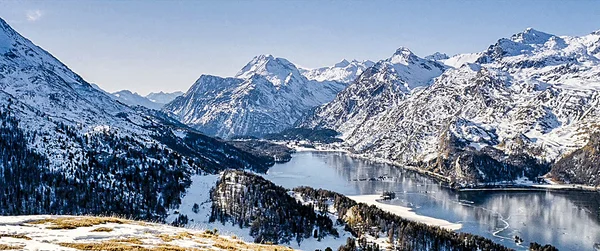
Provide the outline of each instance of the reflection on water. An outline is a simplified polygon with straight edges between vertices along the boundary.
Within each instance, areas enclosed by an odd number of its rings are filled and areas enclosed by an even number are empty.
[[[410,207],[419,214],[462,223],[463,227],[460,231],[478,234],[510,247],[523,250],[528,243],[534,241],[545,244],[550,243],[562,250],[593,250],[594,243],[600,243],[600,197],[599,193],[583,192],[551,192],[537,191],[525,192],[497,191],[457,192],[442,187],[437,183],[418,174],[388,165],[352,158],[342,153],[302,152],[294,155],[290,162],[273,166],[265,177],[279,185],[290,188],[303,185],[331,190],[348,195],[378,194],[384,191],[395,191],[397,198],[389,203]],[[513,240],[515,234],[526,240],[524,246],[517,246]],[[368,178],[378,178],[375,182]]]

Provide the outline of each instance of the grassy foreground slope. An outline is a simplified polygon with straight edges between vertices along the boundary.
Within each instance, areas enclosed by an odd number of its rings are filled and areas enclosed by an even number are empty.
[[[238,239],[234,236],[221,236],[215,231],[208,230],[204,231],[180,228],[167,225],[109,217],[73,216],[4,216],[0,217],[0,250],[108,250],[164,251],[203,250],[246,250],[283,251],[292,249],[281,246],[247,243]]]

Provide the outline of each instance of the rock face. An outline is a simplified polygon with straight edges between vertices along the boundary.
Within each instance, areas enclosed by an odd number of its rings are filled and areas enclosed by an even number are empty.
[[[217,172],[226,168],[247,168],[262,172],[272,164],[220,141],[201,134],[159,112],[141,108],[134,109],[115,100],[107,94],[96,89],[47,52],[20,35],[0,18],[0,133],[0,186],[4,188],[0,193],[0,214],[117,214],[136,218],[162,220],[167,209],[177,205],[181,194],[189,183],[189,177],[194,173]]]
[[[577,184],[584,184],[592,186],[600,186],[600,135],[596,133],[590,136],[590,139],[585,146],[572,152],[561,159],[554,164],[551,171],[551,176],[555,179]]]
[[[388,160],[404,165],[416,165],[447,177],[461,185],[488,183],[527,177],[532,178],[549,170],[549,165],[568,153],[585,145],[589,134],[598,130],[594,126],[600,117],[600,35],[595,33],[580,37],[561,37],[530,29],[507,38],[503,38],[483,52],[456,56],[440,61],[448,64],[447,68],[434,66],[431,62],[412,56],[402,48],[391,58],[378,63],[363,74],[331,102],[318,108],[298,124],[303,127],[332,129],[342,133],[344,141],[358,153]],[[411,64],[402,71],[392,67],[383,67],[392,62],[420,62]],[[398,74],[390,74],[392,68]]]
[[[207,134],[227,138],[237,135],[259,136],[269,133],[278,132],[293,125],[295,121],[312,108],[332,100],[339,91],[343,89],[344,84],[331,81],[321,82],[310,80],[303,76],[295,66],[287,60],[269,55],[262,55],[254,58],[233,78],[225,78],[207,75],[202,75],[186,93],[165,106],[164,110],[179,118],[182,122]]]
[[[425,59],[437,61],[440,61],[445,60],[450,58],[449,56],[443,53],[437,52],[433,54],[425,57]]]

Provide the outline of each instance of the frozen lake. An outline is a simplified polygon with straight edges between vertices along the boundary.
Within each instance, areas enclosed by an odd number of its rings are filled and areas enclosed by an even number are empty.
[[[542,244],[551,244],[562,250],[594,250],[595,243],[600,243],[600,195],[595,192],[506,191],[456,192],[441,186],[435,182],[418,174],[388,165],[350,157],[343,153],[327,152],[300,152],[295,154],[290,162],[274,165],[264,177],[283,187],[291,188],[303,185],[335,191],[347,195],[356,195],[379,194],[383,191],[395,191],[398,198],[387,203],[412,208],[417,214],[441,219],[462,224],[460,231],[477,234],[518,250],[525,250],[532,241]],[[524,240],[522,246],[516,245],[513,240],[516,234]],[[380,178],[384,180],[369,181],[369,178]]]

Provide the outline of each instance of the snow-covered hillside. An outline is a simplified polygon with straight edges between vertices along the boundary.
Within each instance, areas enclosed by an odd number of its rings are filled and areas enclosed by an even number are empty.
[[[310,80],[321,81],[334,81],[344,83],[350,83],[356,79],[364,70],[374,65],[374,62],[368,60],[364,61],[358,61],[356,60],[348,61],[344,59],[340,62],[332,66],[313,69],[300,69],[301,73]]]
[[[384,159],[405,165],[417,165],[448,177],[462,184],[511,180],[524,175],[530,178],[549,171],[549,165],[565,154],[585,145],[591,132],[598,130],[600,115],[600,33],[596,32],[582,37],[557,36],[530,29],[507,38],[503,38],[483,52],[455,56],[441,61],[450,66],[442,75],[440,70],[433,74],[408,74],[411,78],[395,82],[376,74],[367,74],[377,69],[377,65],[365,73],[331,102],[317,109],[315,113],[301,124],[307,127],[323,127],[340,131],[347,143],[358,153],[371,157]],[[412,86],[424,87],[419,89],[409,88]],[[404,90],[392,93],[392,89]]]
[[[331,81],[321,82],[309,80],[299,72],[298,68],[287,60],[269,55],[261,55],[254,58],[234,77],[228,78],[206,75],[202,75],[186,93],[165,106],[164,110],[174,115],[184,123],[208,134],[223,137],[230,137],[236,135],[262,135],[268,133],[278,132],[292,126],[294,122],[312,108],[332,100],[339,91],[343,89],[344,84]]]
[[[0,179],[3,189],[0,193],[0,214],[77,213],[115,213],[149,219],[160,219],[164,217],[167,209],[179,204],[179,194],[184,191],[192,174],[202,172],[215,172],[228,168],[248,168],[263,172],[273,162],[249,154],[218,140],[206,136],[158,112],[142,108],[134,109],[119,102],[109,95],[96,89],[47,52],[20,35],[0,18],[0,121],[0,169],[3,174]]]
[[[234,236],[223,235],[210,229],[187,229],[153,223],[116,218],[84,216],[59,216],[37,215],[35,216],[0,216],[0,249],[5,250],[136,250],[223,250],[293,250],[287,247],[272,245],[264,245],[245,242]]]
[[[401,47],[391,57],[380,61],[373,66],[367,69],[351,84],[336,96],[333,101],[316,109],[308,118],[304,118],[300,123],[302,127],[314,127],[334,129],[343,133],[351,133],[353,128],[367,120],[386,112],[400,104],[412,92],[429,84],[433,78],[438,76],[447,68],[440,63],[420,58],[406,48]]]
[[[493,244],[491,240],[469,234],[451,232],[461,228],[461,224],[451,223],[447,221],[419,215],[404,207],[390,204],[380,201],[380,195],[355,196],[351,198],[331,191],[306,187],[300,187],[288,190],[278,186],[260,176],[245,171],[225,171],[218,175],[197,175],[192,178],[193,182],[183,198],[179,208],[170,210],[167,222],[174,222],[191,228],[210,229],[217,228],[221,234],[234,235],[245,241],[281,243],[299,250],[324,250],[328,247],[334,250],[343,245],[354,242],[347,239],[358,235],[357,243],[367,250],[366,246],[388,249],[394,246],[403,246],[420,247],[416,250],[424,250],[422,246],[430,246],[445,247],[439,250],[509,250],[499,244]],[[398,231],[391,237],[390,231]]]

